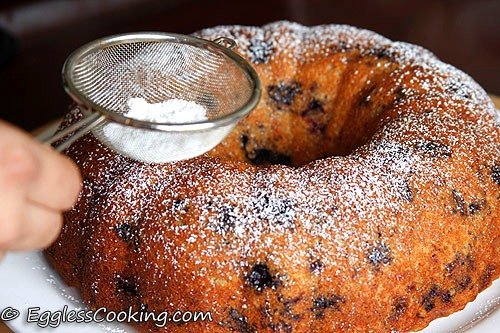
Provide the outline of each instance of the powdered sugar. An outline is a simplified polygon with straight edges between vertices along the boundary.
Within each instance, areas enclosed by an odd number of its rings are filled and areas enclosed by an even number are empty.
[[[210,39],[223,35],[237,40],[241,54],[253,61],[265,84],[275,84],[274,80],[295,80],[305,65],[338,53],[349,68],[342,73],[347,83],[356,72],[360,55],[380,59],[384,82],[370,75],[362,89],[375,81],[378,94],[376,100],[395,100],[381,114],[376,130],[368,141],[345,156],[332,156],[316,160],[300,167],[277,166],[259,167],[240,161],[207,155],[188,161],[149,166],[128,161],[110,152],[89,137],[71,147],[69,153],[82,168],[88,180],[88,190],[74,210],[76,222],[66,224],[64,232],[72,239],[83,239],[82,248],[92,243],[88,264],[94,269],[102,268],[103,279],[114,261],[108,249],[129,246],[117,269],[136,275],[141,301],[168,307],[171,302],[188,299],[198,307],[207,306],[220,312],[220,322],[225,322],[229,308],[249,309],[256,313],[271,313],[288,325],[296,325],[284,315],[300,310],[301,322],[314,331],[332,330],[387,331],[395,298],[405,297],[407,313],[414,318],[421,318],[420,326],[432,319],[433,312],[419,317],[415,312],[422,307],[422,295],[435,283],[448,283],[442,269],[460,251],[471,245],[475,267],[486,267],[494,252],[488,246],[498,234],[498,186],[493,184],[490,170],[500,155],[500,131],[492,116],[496,112],[484,91],[464,73],[439,61],[427,50],[404,43],[394,43],[374,33],[352,27],[332,25],[309,28],[294,23],[278,22],[260,28],[235,26],[214,28],[200,32],[200,36]],[[277,281],[275,290],[258,294],[251,291],[244,280],[253,265],[265,263]],[[334,311],[325,314],[325,320],[308,314],[316,298],[329,293],[339,295],[346,300]],[[238,130],[263,131],[260,126],[283,114],[290,116],[291,111],[274,109],[272,103],[264,95],[265,118],[245,120]],[[125,224],[133,228],[138,244],[126,245],[116,234],[116,229]],[[480,202],[486,208],[476,215],[462,215],[458,206]],[[109,290],[109,283],[98,279],[93,289],[96,298],[100,290]],[[285,298],[295,300],[284,308],[277,303]],[[464,198],[457,203],[452,197],[458,191]],[[282,123],[272,128],[273,133],[280,133]],[[370,322],[370,327],[356,327],[361,322]],[[394,99],[397,89],[405,97]],[[311,262],[321,270],[311,272]],[[90,281],[81,278],[86,289]],[[360,91],[353,91],[351,96],[360,96]],[[270,318],[262,316],[262,326]],[[242,149],[237,142],[232,149]],[[247,324],[258,324],[255,318]]]
[[[193,101],[188,101],[180,99],[171,99],[158,103],[148,103],[144,98],[131,98],[128,102],[129,110],[125,115],[131,118],[159,123],[166,123],[183,124],[197,122],[207,120],[206,109],[201,105]]]
[[[109,147],[129,157],[146,162],[155,163],[163,163],[183,159],[191,158],[203,153],[212,147],[207,141],[206,137],[197,133],[170,132],[150,130],[110,122],[98,129],[97,134]],[[125,113],[127,117],[156,123],[183,124],[192,123],[207,120],[206,111],[204,107],[192,101],[187,101],[179,99],[172,99],[159,103],[151,104],[141,98],[131,98],[128,103],[129,111]]]

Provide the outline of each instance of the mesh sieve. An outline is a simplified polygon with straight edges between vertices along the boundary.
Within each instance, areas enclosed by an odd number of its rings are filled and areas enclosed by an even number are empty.
[[[66,148],[78,138],[89,131],[104,144],[122,154],[141,161],[159,163],[190,158],[204,153],[222,141],[240,119],[250,112],[257,104],[261,91],[260,82],[253,68],[242,58],[230,49],[235,45],[233,40],[223,37],[210,41],[184,35],[160,33],[137,33],[107,37],[85,45],[70,55],[63,68],[63,78],[66,91],[86,111],[84,119],[46,141],[55,142],[63,137],[65,141],[57,147],[60,151]],[[179,99],[196,102],[205,108],[207,120],[197,122],[175,123],[161,123],[131,118],[126,115],[129,110],[128,102],[132,98],[143,98],[150,104],[163,102],[170,99]]]

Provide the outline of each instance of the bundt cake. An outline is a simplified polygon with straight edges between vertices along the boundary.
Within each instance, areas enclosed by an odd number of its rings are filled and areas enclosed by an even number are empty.
[[[195,35],[208,39],[226,35],[239,43],[236,51],[253,63],[265,89],[259,105],[221,144],[204,156],[181,162],[147,165],[116,154],[88,134],[65,152],[80,166],[85,186],[74,208],[65,214],[65,223],[59,239],[44,253],[68,284],[78,288],[89,307],[156,312],[193,311],[210,312],[212,320],[170,324],[160,329],[152,321],[136,324],[141,331],[262,333],[269,332],[406,332],[422,329],[432,320],[460,310],[500,275],[500,117],[486,93],[466,74],[439,61],[434,55],[420,47],[400,42],[393,42],[370,31],[342,25],[308,27],[288,22],[277,22],[261,27],[225,26],[202,30]],[[75,110],[66,117],[66,125],[82,116]]]

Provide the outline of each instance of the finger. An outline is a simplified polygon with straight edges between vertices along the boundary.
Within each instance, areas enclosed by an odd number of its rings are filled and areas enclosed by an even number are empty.
[[[6,190],[4,186],[0,182],[0,187],[3,191],[0,191],[0,251],[8,250],[11,244],[17,241],[21,237],[23,229],[23,223],[26,210],[24,197],[25,193],[23,188],[10,188]]]
[[[38,165],[38,160],[35,155],[26,143],[17,135],[9,136],[5,137],[5,132],[4,135],[0,135],[0,183],[4,191],[18,190],[24,187],[38,177],[39,170]],[[4,130],[0,127],[0,131]]]
[[[42,145],[34,140],[27,134],[13,126],[0,121],[0,174],[2,186],[18,187],[30,183],[32,184],[27,188],[29,200],[55,210],[65,210],[70,208],[76,200],[81,187],[81,177],[76,165],[66,157],[58,153],[50,147]]]
[[[29,250],[42,249],[47,247],[55,241],[59,234],[62,226],[62,213],[48,209],[35,205],[28,204],[25,211],[24,219],[19,237],[6,245],[6,250]]]
[[[52,148],[44,146],[34,146],[39,162],[39,170],[38,177],[35,178],[28,190],[28,196],[29,200],[55,210],[66,210],[72,207],[76,201],[81,188],[82,182],[79,170],[73,162],[68,158],[55,152]]]

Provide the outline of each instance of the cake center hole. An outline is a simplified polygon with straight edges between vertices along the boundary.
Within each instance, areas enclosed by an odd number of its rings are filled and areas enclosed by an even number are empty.
[[[241,123],[237,127],[225,141],[209,154],[223,158],[243,161],[254,165],[263,166],[279,164],[297,167],[304,165],[312,161],[333,156],[346,156],[369,141],[375,133],[386,110],[403,97],[402,89],[392,86],[387,75],[395,66],[377,66],[382,60],[371,57],[360,57],[355,53],[334,54],[331,58],[321,59],[304,64],[296,79],[267,83],[263,80],[264,92],[259,106]],[[318,75],[318,69],[322,69],[318,82],[310,79]]]

